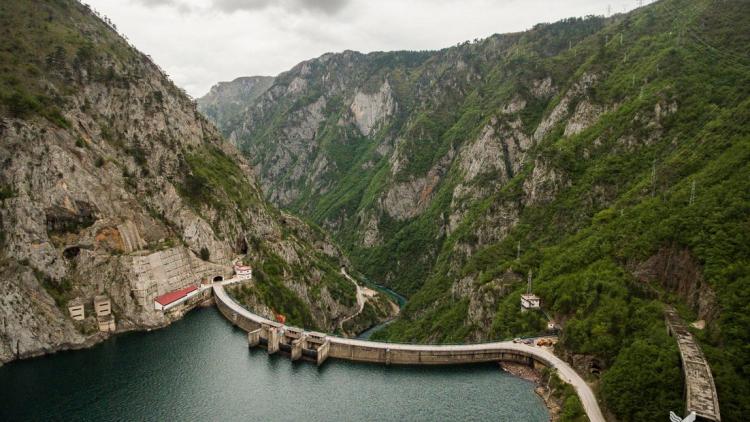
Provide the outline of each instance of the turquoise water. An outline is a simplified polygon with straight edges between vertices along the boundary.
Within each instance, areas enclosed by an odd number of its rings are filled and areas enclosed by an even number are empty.
[[[372,420],[399,421],[473,420],[514,421],[547,421],[548,413],[531,383],[502,373],[495,364],[453,367],[389,367],[328,360],[321,368],[306,362],[292,362],[284,356],[269,356],[261,349],[247,350],[245,333],[229,324],[213,307],[194,311],[168,328],[147,333],[133,333],[117,336],[94,348],[12,363],[0,368],[0,421],[96,420],[101,421],[157,420],[264,421],[368,421]]]

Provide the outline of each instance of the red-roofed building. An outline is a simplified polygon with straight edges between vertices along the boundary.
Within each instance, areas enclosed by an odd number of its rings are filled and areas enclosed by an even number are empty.
[[[199,292],[198,287],[194,285],[191,285],[185,288],[169,292],[155,298],[154,303],[155,309],[165,311],[175,306],[184,302],[188,299],[198,294]]]
[[[236,275],[234,279],[241,280],[247,280],[252,278],[252,267],[250,266],[242,265],[238,263],[234,263],[234,270]]]

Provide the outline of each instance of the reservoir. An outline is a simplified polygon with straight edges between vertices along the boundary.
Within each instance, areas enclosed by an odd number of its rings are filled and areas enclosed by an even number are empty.
[[[292,362],[285,356],[268,356],[263,349],[248,349],[245,332],[232,326],[214,307],[195,310],[166,329],[118,335],[93,348],[11,363],[0,368],[0,421],[98,420],[102,421],[129,420],[294,421],[443,420],[547,421],[549,416],[543,402],[534,392],[532,383],[503,373],[496,364],[440,367],[403,367],[351,363],[329,359],[321,368],[307,362]]]

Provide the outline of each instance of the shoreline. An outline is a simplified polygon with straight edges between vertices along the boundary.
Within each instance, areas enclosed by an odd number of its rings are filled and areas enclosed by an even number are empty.
[[[528,381],[534,383],[534,391],[542,400],[549,413],[550,418],[550,422],[559,422],[562,408],[562,403],[553,397],[548,386],[542,383],[542,375],[540,371],[522,364],[510,362],[499,362],[500,370],[509,374]]]
[[[182,309],[176,309],[163,324],[148,326],[126,325],[126,328],[119,328],[114,332],[97,332],[86,337],[82,342],[78,343],[64,342],[49,348],[43,348],[28,352],[18,355],[14,355],[12,359],[6,361],[0,360],[0,367],[10,364],[14,362],[21,361],[49,356],[59,353],[87,349],[94,347],[118,335],[135,332],[148,332],[165,328],[182,319],[191,311],[197,308],[211,307],[216,305],[213,296],[208,297],[191,305]]]

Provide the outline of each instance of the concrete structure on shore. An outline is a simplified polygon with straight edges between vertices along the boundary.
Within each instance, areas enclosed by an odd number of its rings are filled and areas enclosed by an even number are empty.
[[[77,321],[81,321],[85,319],[85,314],[84,303],[80,298],[76,298],[68,302],[68,310],[71,318]]]
[[[111,315],[111,301],[108,296],[103,295],[99,295],[94,298],[94,307],[97,317],[106,317]]]
[[[423,345],[384,343],[353,339],[349,339],[313,332],[309,332],[293,327],[288,327],[255,314],[242,307],[231,299],[224,289],[224,284],[230,284],[231,280],[224,283],[214,283],[213,290],[217,307],[224,316],[239,327],[248,332],[248,343],[250,347],[266,346],[269,354],[284,351],[290,353],[292,359],[308,358],[321,365],[328,357],[353,361],[389,364],[430,365],[509,361],[522,363],[536,367],[548,367],[556,369],[561,380],[573,386],[579,396],[587,415],[592,422],[604,422],[605,420],[592,391],[586,382],[566,363],[546,349],[510,341],[480,344],[458,345]]]
[[[717,393],[710,367],[697,342],[673,307],[668,307],[665,311],[665,316],[668,332],[672,336],[676,338],[680,353],[685,380],[685,391],[686,413],[695,412],[697,416],[697,421],[706,421],[717,422],[721,420]]]
[[[111,312],[111,302],[110,298],[104,295],[99,295],[94,297],[94,308],[97,320],[99,331],[104,332],[116,332],[116,326],[115,319]]]

